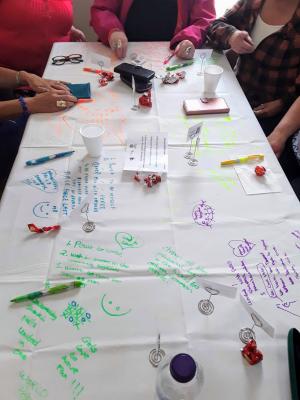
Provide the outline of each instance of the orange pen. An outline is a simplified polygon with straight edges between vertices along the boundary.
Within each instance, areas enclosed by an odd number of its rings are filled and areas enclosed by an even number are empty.
[[[104,70],[100,70],[87,67],[85,67],[84,66],[83,71],[88,72],[90,72],[99,74]]]

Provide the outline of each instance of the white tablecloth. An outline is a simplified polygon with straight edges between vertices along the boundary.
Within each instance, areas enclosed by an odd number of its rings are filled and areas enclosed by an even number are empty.
[[[224,56],[213,53],[206,61],[219,64],[225,69],[216,94],[225,98],[231,109],[230,114],[190,118],[183,115],[183,99],[199,97],[203,90],[203,77],[198,75],[202,61],[198,52],[194,66],[186,68],[187,78],[175,85],[162,85],[159,79],[154,80],[152,109],[132,111],[132,92],[117,78],[105,87],[98,87],[97,75],[81,71],[84,66],[97,68],[98,54],[105,55],[112,67],[118,63],[107,48],[95,43],[61,43],[54,46],[51,55],[83,54],[84,64],[47,67],[45,76],[74,83],[91,82],[93,103],[80,104],[65,112],[32,116],[29,120],[18,156],[2,199],[0,213],[0,308],[1,316],[0,343],[1,399],[81,399],[122,400],[155,399],[155,380],[157,371],[149,362],[149,353],[155,346],[158,332],[161,336],[161,346],[168,355],[191,350],[204,369],[203,399],[229,399],[288,400],[290,396],[286,338],[290,327],[299,327],[300,309],[299,279],[300,219],[298,202],[289,185]],[[131,174],[123,172],[126,138],[131,133],[167,132],[169,137],[169,171],[160,184],[149,190],[134,181]],[[234,168],[220,168],[220,161],[233,156],[263,152],[268,167],[281,188],[281,192],[247,196]],[[273,338],[262,328],[255,328],[258,346],[265,356],[261,364],[250,367],[240,354],[239,329],[252,326],[251,311],[241,302],[240,295],[274,330]],[[78,132],[80,125],[92,122],[105,126],[105,146],[100,160],[89,159]],[[83,288],[44,298],[34,303],[9,304],[11,298],[60,282],[78,279],[86,284]],[[128,54],[144,58],[144,66],[162,72],[162,62],[169,53],[165,43],[130,44]],[[204,279],[238,289],[235,298],[221,294],[213,296],[214,312],[207,317],[198,311],[198,302],[209,297]],[[187,129],[200,121],[204,121],[197,167],[190,167],[184,157],[189,145],[186,141]],[[76,150],[73,156],[30,168],[24,166],[27,160],[69,149]],[[45,226],[61,223],[61,231],[38,235],[29,233],[27,223]],[[85,202],[90,203],[89,218],[97,223],[95,231],[87,234],[81,228],[87,217],[79,211]],[[195,208],[199,212],[195,223]]]

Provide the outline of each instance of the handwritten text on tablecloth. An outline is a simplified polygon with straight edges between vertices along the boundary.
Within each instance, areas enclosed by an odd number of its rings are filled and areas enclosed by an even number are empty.
[[[68,216],[72,210],[80,205],[86,196],[91,194],[93,195],[90,207],[90,212],[98,212],[101,210],[116,208],[115,181],[115,169],[116,163],[114,158],[110,157],[105,157],[100,161],[89,161],[83,162],[79,167],[78,174],[72,175],[71,171],[66,171],[64,174],[64,186],[62,198],[62,215]]]
[[[294,313],[293,306],[296,302],[294,299],[289,298],[289,288],[295,285],[300,278],[299,272],[286,251],[282,251],[279,247],[272,244],[262,239],[256,243],[245,238],[238,240],[231,240],[228,244],[236,258],[232,260],[227,260],[227,265],[231,273],[233,273],[237,282],[241,289],[241,293],[249,305],[253,305],[253,297],[258,294],[264,297],[268,297],[276,301],[276,308],[287,312],[295,316],[300,317],[300,313]],[[258,257],[255,265],[247,261],[247,257],[250,253]]]

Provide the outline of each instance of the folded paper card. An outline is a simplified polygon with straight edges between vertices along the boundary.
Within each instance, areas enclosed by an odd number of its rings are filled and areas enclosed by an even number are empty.
[[[168,138],[167,134],[159,133],[149,133],[147,134],[131,134],[127,140],[127,146],[124,170],[134,171],[167,172],[168,166]]]
[[[78,99],[90,99],[91,97],[91,92],[90,83],[79,84],[75,84],[67,83],[67,85],[69,88],[72,94],[73,95]]]

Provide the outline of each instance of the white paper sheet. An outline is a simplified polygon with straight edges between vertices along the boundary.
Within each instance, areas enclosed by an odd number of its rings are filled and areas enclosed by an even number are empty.
[[[142,134],[138,134],[130,134],[127,140],[127,145],[124,169],[126,171],[133,171],[146,172],[144,171],[166,173],[168,169],[168,135],[162,133]]]
[[[257,164],[234,166],[235,170],[246,193],[250,195],[272,193],[282,192],[282,189],[275,174],[268,166],[267,162],[265,161],[263,162],[258,162]],[[260,165],[266,167],[266,172],[264,176],[257,176],[255,172],[255,165]]]

